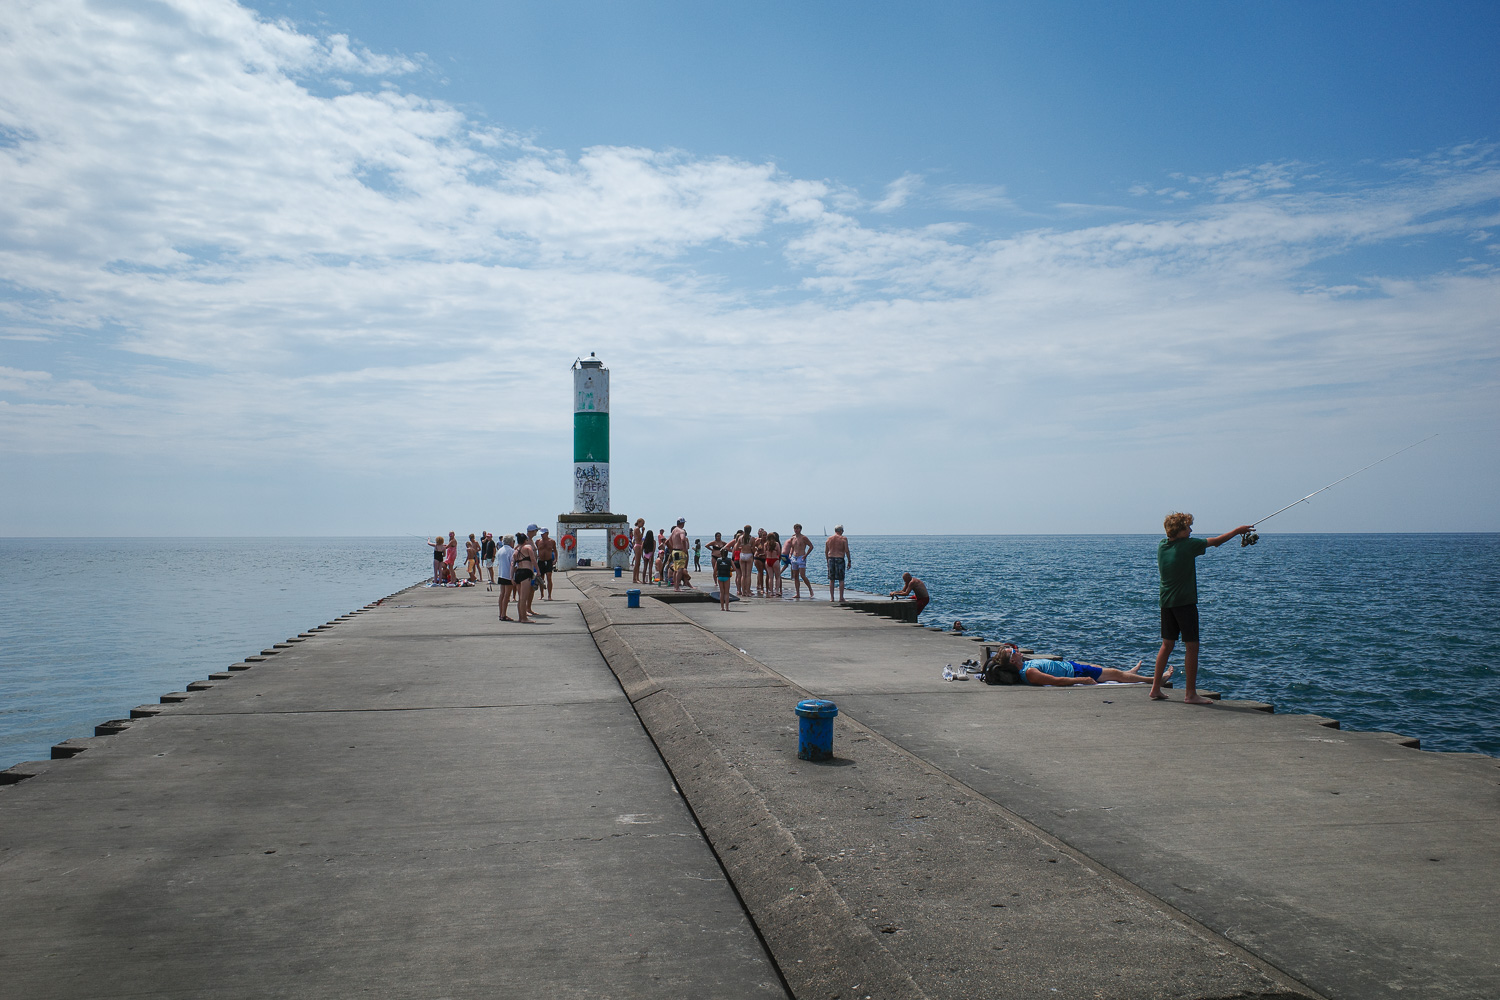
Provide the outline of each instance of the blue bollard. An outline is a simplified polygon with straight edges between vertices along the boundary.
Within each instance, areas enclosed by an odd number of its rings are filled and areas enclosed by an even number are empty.
[[[799,718],[798,758],[814,761],[833,757],[833,718],[839,713],[836,704],[830,701],[819,699],[807,699],[798,703],[795,710]]]
[[[639,608],[641,591],[638,589],[630,589],[626,591],[628,608]]]
[[[622,568],[617,566],[614,569],[614,577],[618,579],[622,577]]]

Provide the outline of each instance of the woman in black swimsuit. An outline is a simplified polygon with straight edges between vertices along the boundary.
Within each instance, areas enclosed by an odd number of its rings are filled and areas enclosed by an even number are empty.
[[[535,550],[524,532],[516,534],[516,552],[513,562],[512,581],[516,590],[517,602],[517,621],[524,623],[528,621],[534,590],[532,583],[537,563]]]

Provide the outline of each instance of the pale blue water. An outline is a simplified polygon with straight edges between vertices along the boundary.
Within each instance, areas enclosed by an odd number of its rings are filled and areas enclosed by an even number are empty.
[[[1500,534],[1268,534],[1248,549],[1233,541],[1198,559],[1202,641],[1199,685],[1231,697],[1268,701],[1280,712],[1311,712],[1339,719],[1344,728],[1391,731],[1419,738],[1424,749],[1500,753]],[[1039,650],[1127,668],[1144,657],[1149,667],[1160,644],[1155,553],[1158,536],[887,536],[850,539],[854,563],[847,585],[880,593],[899,587],[901,571],[910,570],[926,582],[934,598],[921,620],[947,626],[956,618],[988,637],[1015,639]],[[1181,666],[1180,642],[1171,661]]]
[[[47,757],[52,743],[93,733],[93,727],[284,638],[427,577],[431,554],[420,538],[295,539],[0,539],[0,765]],[[1252,549],[1232,543],[1202,556],[1199,573],[1204,633],[1202,685],[1230,696],[1270,701],[1282,712],[1315,712],[1338,718],[1346,728],[1389,730],[1420,738],[1425,748],[1500,754],[1500,535],[1267,535]],[[986,636],[1013,638],[1039,649],[1122,666],[1153,657],[1157,646],[1155,536],[854,536],[850,586],[878,592],[896,587],[903,568],[926,580],[935,597],[923,620],[948,625],[956,617]]]
[[[392,593],[430,574],[432,553],[419,538],[249,539],[0,539],[0,769],[22,760],[49,758],[51,745],[70,737],[92,736],[96,723],[127,716],[131,707],[149,702],[280,640]]]

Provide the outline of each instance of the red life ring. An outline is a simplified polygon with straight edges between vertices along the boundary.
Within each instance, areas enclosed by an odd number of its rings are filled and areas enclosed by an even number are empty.
[[[564,534],[561,539],[561,545],[565,550],[572,551],[576,546],[576,536],[571,534]]]
[[[621,534],[616,536],[613,543],[616,550],[624,552],[629,544],[629,538],[625,535]]]

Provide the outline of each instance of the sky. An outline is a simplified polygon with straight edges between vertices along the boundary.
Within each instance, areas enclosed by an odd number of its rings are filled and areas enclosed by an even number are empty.
[[[1265,524],[1274,531],[1500,531],[1500,6],[1486,3],[475,3],[9,0],[0,39],[0,536],[397,535],[546,525],[571,506],[571,363],[594,351],[612,370],[612,509],[663,524],[685,515],[694,534],[741,525],[847,527],[851,534],[1155,532],[1169,510],[1193,511],[1201,532],[1246,523],[1405,446],[1428,440]]]

